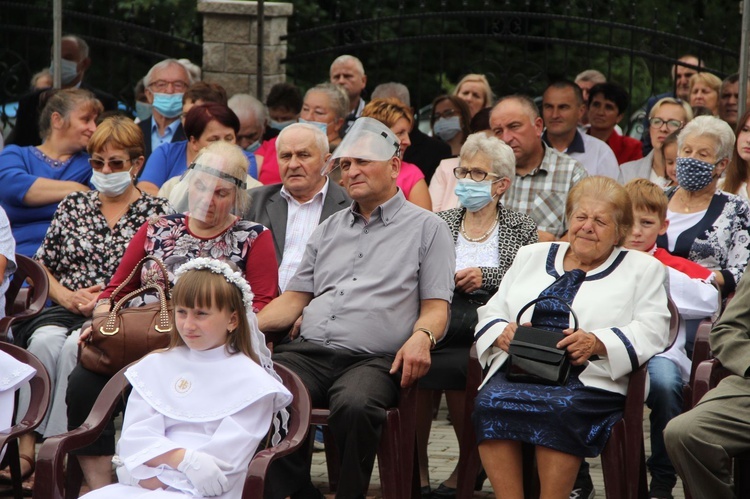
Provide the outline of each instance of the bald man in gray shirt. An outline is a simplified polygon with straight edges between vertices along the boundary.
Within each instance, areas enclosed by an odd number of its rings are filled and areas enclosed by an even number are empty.
[[[454,285],[455,253],[452,237],[445,223],[433,214],[408,202],[395,184],[401,161],[397,154],[399,141],[387,127],[370,118],[359,118],[328,164],[341,168],[344,185],[353,202],[350,208],[336,213],[318,227],[310,238],[302,261],[283,294],[264,308],[258,315],[261,331],[287,330],[301,313],[303,318],[299,337],[275,349],[274,360],[293,369],[306,384],[315,407],[330,407],[329,425],[339,446],[341,464],[337,498],[364,498],[373,465],[386,409],[397,405],[399,388],[411,385],[430,369],[430,352],[445,330]]]

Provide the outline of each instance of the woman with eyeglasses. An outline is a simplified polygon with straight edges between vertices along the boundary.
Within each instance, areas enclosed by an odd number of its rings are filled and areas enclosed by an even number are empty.
[[[31,258],[39,247],[60,201],[70,193],[89,190],[91,174],[86,147],[96,128],[95,121],[103,109],[102,105],[90,91],[79,89],[50,91],[40,116],[40,133],[42,137],[42,145],[23,147],[8,145],[0,154],[0,204],[5,210],[10,221],[17,252]]]
[[[463,438],[463,411],[469,352],[477,319],[477,308],[486,302],[496,291],[506,271],[512,263],[519,248],[538,241],[537,226],[529,216],[505,208],[500,201],[503,194],[510,186],[515,174],[515,157],[511,148],[499,139],[480,133],[469,135],[461,150],[459,165],[453,170],[458,183],[454,189],[462,206],[437,213],[448,225],[452,233],[456,250],[455,290],[451,307],[451,321],[445,337],[432,352],[430,372],[419,381],[418,421],[417,426],[418,448],[423,497],[429,497],[429,482],[427,445],[432,417],[433,390],[445,390],[451,421],[460,444]],[[455,497],[457,470],[431,494],[433,498]]]
[[[471,116],[468,105],[460,97],[449,95],[443,95],[436,98],[433,102],[430,123],[433,135],[443,141],[450,145],[453,155],[458,156],[462,145],[470,133],[470,128]]]
[[[22,436],[20,442],[21,471],[25,477],[34,469],[34,448],[37,434],[46,438],[67,431],[67,422],[65,398],[68,376],[75,366],[78,330],[86,319],[91,316],[99,293],[115,272],[129,242],[150,216],[166,215],[173,212],[167,201],[139,191],[133,182],[144,162],[144,141],[142,131],[130,118],[113,115],[102,122],[88,141],[90,181],[95,190],[70,193],[60,203],[34,259],[45,267],[49,280],[49,297],[53,304],[32,320],[13,328],[15,342],[39,358],[49,373],[52,386],[53,402],[45,419],[35,432]],[[24,414],[29,401],[30,392],[26,386],[20,393],[18,414]]]
[[[649,132],[653,149],[648,155],[638,160],[625,163],[620,166],[620,183],[624,184],[635,178],[645,178],[664,188],[671,186],[672,181],[667,174],[665,161],[661,150],[664,140],[672,133],[681,129],[693,119],[693,110],[687,102],[670,97],[666,97],[658,101],[651,110],[649,117]]]

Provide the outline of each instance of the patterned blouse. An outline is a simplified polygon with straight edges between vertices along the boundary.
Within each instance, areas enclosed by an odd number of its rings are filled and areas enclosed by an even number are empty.
[[[717,270],[722,273],[725,283],[722,292],[723,297],[733,292],[744,272],[750,258],[750,206],[747,201],[738,196],[717,190],[711,200],[704,216],[697,224],[681,233],[676,239],[673,254],[700,264],[711,270]],[[656,239],[658,248],[669,249],[669,234],[663,234]],[[676,189],[666,193],[671,198]]]
[[[482,282],[481,289],[492,293],[496,292],[504,275],[512,263],[520,247],[538,242],[537,224],[527,215],[506,208],[499,203],[498,207],[499,213],[497,231],[497,247],[499,256],[500,266],[479,266],[482,273]],[[451,231],[454,241],[457,241],[460,228],[460,224],[466,210],[465,208],[455,208],[449,210],[438,212],[437,215],[446,221]]]
[[[127,212],[123,214],[113,229],[108,226],[107,221],[101,211],[102,204],[97,191],[74,192],[60,202],[43,241],[34,258],[45,266],[61,285],[70,290],[75,290],[99,284],[105,284],[115,272],[130,241],[149,217],[174,213],[167,200],[144,193],[130,205]]]
[[[149,255],[158,257],[165,265],[171,285],[175,283],[174,271],[185,262],[200,257],[206,257],[233,262],[246,278],[254,294],[254,308],[259,311],[278,294],[278,270],[272,236],[269,230],[261,224],[238,218],[229,228],[212,238],[199,237],[191,233],[188,224],[188,214],[175,214],[151,220],[137,232],[110,282],[100,295],[99,300],[107,299],[118,285],[124,282],[143,257]],[[138,289],[142,283],[157,282],[163,286],[159,271],[152,262],[146,262],[140,272],[119,294],[120,298],[129,292]],[[145,295],[142,299],[136,298],[128,305],[137,306],[157,300],[154,292],[153,296]]]

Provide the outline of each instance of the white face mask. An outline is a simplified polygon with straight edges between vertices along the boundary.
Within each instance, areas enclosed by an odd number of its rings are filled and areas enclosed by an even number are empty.
[[[127,171],[117,172],[106,174],[102,172],[93,171],[92,174],[91,183],[97,191],[108,196],[117,196],[123,194],[132,183],[132,179],[129,168]]]
[[[78,63],[74,61],[70,61],[65,59],[61,59],[61,82],[64,86],[70,83],[77,77],[78,73]],[[50,71],[54,76],[54,65],[53,62],[50,66]]]

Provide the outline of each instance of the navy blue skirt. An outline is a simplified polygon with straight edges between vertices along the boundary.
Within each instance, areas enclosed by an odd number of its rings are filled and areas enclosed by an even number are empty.
[[[625,396],[601,389],[583,386],[578,377],[583,368],[573,368],[567,386],[549,386],[537,384],[509,382],[503,369],[494,374],[477,395],[472,418],[478,442],[486,440],[512,440],[538,445],[581,457],[595,457],[601,453],[609,437],[612,426],[622,418],[625,400]]]

